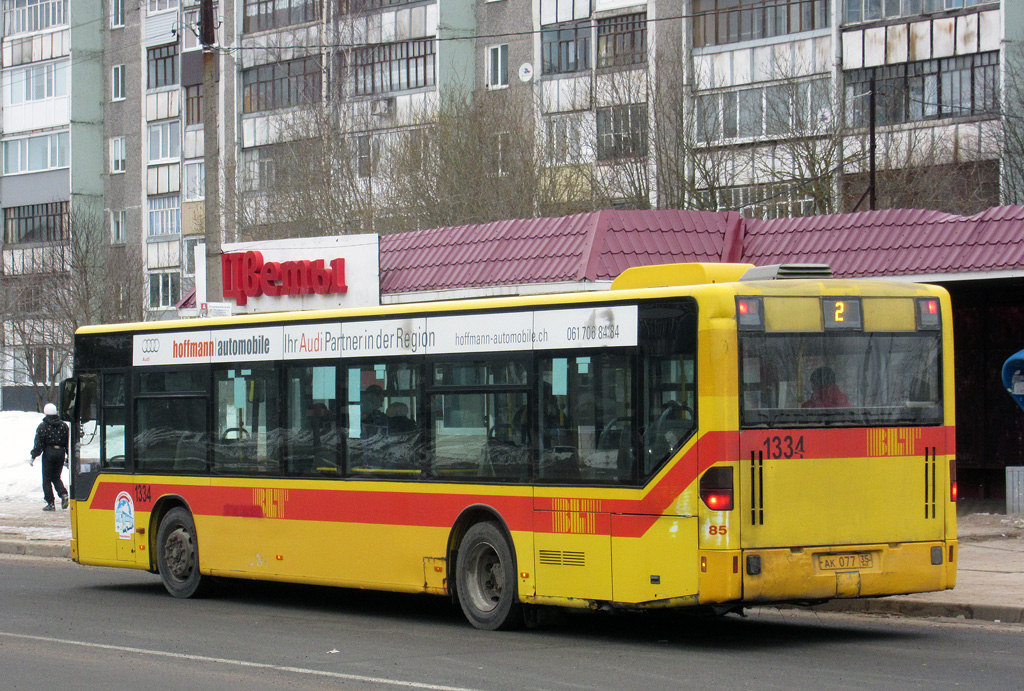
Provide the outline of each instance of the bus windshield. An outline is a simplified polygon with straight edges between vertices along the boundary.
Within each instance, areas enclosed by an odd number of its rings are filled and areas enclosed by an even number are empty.
[[[917,425],[942,424],[942,412],[940,340],[936,333],[761,333],[740,335],[740,368],[742,423],[744,427],[787,427]]]

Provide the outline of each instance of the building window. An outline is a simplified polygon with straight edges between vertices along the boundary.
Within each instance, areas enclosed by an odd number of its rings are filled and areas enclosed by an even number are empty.
[[[125,0],[111,0],[111,28],[123,28],[125,25]]]
[[[503,88],[508,86],[508,44],[502,44],[488,47],[487,85],[489,89]]]
[[[196,272],[196,268],[195,251],[198,245],[205,242],[205,238],[198,236],[185,237],[183,241],[183,261],[182,259],[183,273],[187,276],[194,276]]]
[[[53,347],[37,345],[25,345],[18,348],[12,358],[13,362],[13,382],[23,384],[52,382],[59,378],[62,370],[61,364],[62,358]],[[33,287],[22,293],[26,298],[27,304],[35,301],[33,294],[39,295],[40,299],[39,309],[43,308],[42,295],[44,291],[40,288]]]
[[[186,87],[185,99],[186,103],[186,126],[195,125],[203,124],[203,97],[202,84]]]
[[[852,127],[868,127],[871,119],[870,104],[871,79],[874,74],[876,92],[874,117],[877,125],[889,125],[929,119],[980,116],[996,117],[999,111],[998,74],[999,57],[997,51],[948,58],[857,70],[846,73],[846,101],[849,109],[848,120]]]
[[[149,220],[148,234],[150,237],[179,234],[181,226],[180,207],[179,197],[175,195],[148,198]]]
[[[245,0],[244,9],[243,31],[247,33],[311,22],[318,20],[321,16],[323,11],[323,0]]]
[[[149,137],[149,162],[154,163],[170,161],[180,159],[181,150],[180,127],[180,120],[170,120],[149,125],[148,131]]]
[[[581,163],[583,158],[580,116],[574,113],[572,114],[552,116],[546,119],[545,127],[546,133],[547,159],[551,165],[565,165]]]
[[[827,80],[815,79],[806,81],[780,84],[699,95],[697,102],[697,140],[704,142],[734,139],[747,139],[767,136],[783,136],[794,133],[814,133],[831,120],[829,89]]]
[[[742,216],[766,219],[805,216],[822,213],[819,207],[821,201],[815,199],[811,188],[807,185],[762,184],[722,188],[714,190],[701,190],[696,193],[703,208],[721,211],[739,211]]]
[[[239,182],[242,192],[269,192],[275,188],[275,173],[276,169],[274,157],[275,147],[271,146],[264,146],[241,150],[239,172],[241,178]]]
[[[694,42],[696,47],[712,46],[785,35],[830,27],[830,0],[694,0]],[[867,0],[881,5],[882,0]]]
[[[320,60],[317,56],[270,64],[243,70],[242,74],[243,90],[243,113],[252,113],[312,104],[320,102],[321,98],[322,73]]]
[[[36,204],[4,209],[4,241],[8,244],[25,244],[62,242],[67,240],[68,202],[52,202],[54,203]]]
[[[917,15],[925,13],[961,8],[993,2],[993,0],[883,0],[845,0],[844,23],[848,24]]]
[[[4,174],[35,172],[65,167],[69,166],[69,132],[56,133],[7,141],[3,142],[4,156]]]
[[[177,60],[178,54],[178,44],[172,44],[147,50],[147,88],[151,90],[178,84]]]
[[[646,13],[636,13],[597,20],[597,67],[625,66],[646,63]]]
[[[148,0],[148,14],[153,14],[166,11],[173,9],[177,9],[178,5],[178,0]]]
[[[560,74],[577,72],[590,68],[591,22],[581,21],[556,26],[542,31],[542,74]]]
[[[9,37],[16,34],[22,33],[43,31],[52,27],[67,25],[69,18],[69,0],[3,0],[4,18],[4,37]]]
[[[126,210],[111,211],[111,244],[122,244],[125,242],[126,220]]]
[[[150,300],[149,305],[151,309],[173,308],[180,299],[180,276],[176,271],[167,273],[154,273],[149,275]]]
[[[204,199],[205,195],[205,164],[202,160],[201,161],[186,162],[184,168],[184,201],[195,201]]]
[[[630,157],[644,157],[647,152],[647,104],[634,104],[597,109],[597,160],[607,161]]]
[[[117,65],[112,67],[111,78],[111,97],[112,101],[118,101],[126,99],[126,65]]]
[[[18,105],[23,103],[50,100],[68,95],[68,61],[38,63],[25,67],[9,70],[4,73],[4,80],[6,87],[4,105]]]
[[[110,138],[110,169],[111,173],[124,173],[126,170],[126,141],[124,136]]]
[[[352,67],[354,82],[354,94],[365,95],[407,90],[431,86],[435,85],[435,39],[419,39],[357,49],[352,52]]]
[[[357,171],[358,177],[363,178],[369,178],[372,174],[376,163],[377,147],[377,142],[370,134],[365,134],[356,136],[356,149]]]

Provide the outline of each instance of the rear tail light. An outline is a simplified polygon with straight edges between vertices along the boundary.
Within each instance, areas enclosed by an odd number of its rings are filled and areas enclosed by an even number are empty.
[[[713,511],[728,511],[733,509],[733,469],[729,467],[714,467],[706,471],[700,481],[700,497],[704,504]]]
[[[950,485],[950,498],[951,502],[957,502],[958,491],[956,475],[956,466],[955,459],[950,459],[949,469]]]

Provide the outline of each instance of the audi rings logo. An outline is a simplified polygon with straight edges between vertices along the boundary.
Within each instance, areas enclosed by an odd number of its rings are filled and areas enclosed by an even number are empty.
[[[141,351],[144,353],[155,353],[159,351],[160,344],[159,339],[153,338],[149,338],[141,340]]]

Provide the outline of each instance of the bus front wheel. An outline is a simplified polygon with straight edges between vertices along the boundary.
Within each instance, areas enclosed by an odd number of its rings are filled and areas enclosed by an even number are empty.
[[[511,629],[523,623],[523,608],[516,600],[516,571],[512,550],[502,530],[493,522],[476,523],[469,529],[461,542],[457,559],[456,587],[460,604],[465,616],[475,628],[486,630]]]
[[[188,598],[200,593],[206,581],[200,573],[195,525],[192,515],[187,509],[177,507],[170,510],[161,520],[157,536],[157,556],[159,572],[165,588],[173,597]]]

